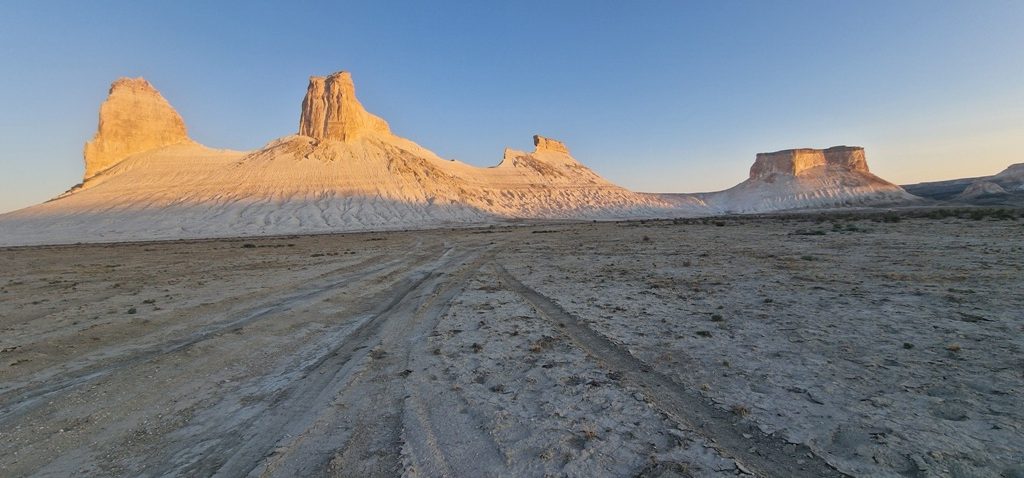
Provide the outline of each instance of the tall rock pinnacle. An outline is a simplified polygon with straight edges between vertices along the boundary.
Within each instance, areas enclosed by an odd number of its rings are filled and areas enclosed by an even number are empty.
[[[87,142],[84,148],[85,180],[119,162],[130,155],[174,144],[191,143],[184,123],[181,117],[174,109],[150,83],[141,78],[121,78],[112,83],[108,96],[100,108],[98,129],[93,139]]]
[[[306,95],[303,101],[300,121],[299,134],[319,139],[328,139],[344,141],[354,140],[366,132],[376,132],[389,133],[390,129],[386,121],[366,111],[356,97],[354,85],[350,73],[342,71],[326,77],[310,77]]]

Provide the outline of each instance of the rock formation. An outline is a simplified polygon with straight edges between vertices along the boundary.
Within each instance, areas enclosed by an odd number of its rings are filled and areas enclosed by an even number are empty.
[[[804,148],[757,154],[748,179],[734,187],[720,192],[699,194],[700,198],[713,209],[723,213],[743,213],[812,208],[825,208],[900,203],[915,200],[912,196],[899,187],[870,173],[866,162],[864,149],[860,147],[836,146],[824,150]]]
[[[849,171],[868,173],[869,169],[867,165],[864,148],[853,146],[835,146],[824,150],[824,153],[827,165],[837,167]]]
[[[1006,190],[997,183],[982,180],[971,183],[965,190],[956,197],[956,199],[965,200],[975,199],[982,196],[1006,194]]]
[[[85,170],[84,179],[88,179],[131,155],[175,144],[191,143],[182,118],[154,87],[144,79],[140,78],[121,78],[112,83],[107,97],[100,109],[98,130],[93,139],[85,144],[84,150]]]
[[[366,111],[356,97],[354,85],[350,73],[343,71],[324,77],[311,76],[302,107],[300,121],[299,134],[319,139],[326,139],[347,142],[358,138],[368,132],[390,133],[389,127],[386,121]]]
[[[538,135],[534,135],[533,138],[536,152],[540,152],[544,151],[561,153],[566,154],[570,154],[568,148],[560,141]]]
[[[863,147],[836,146],[823,150],[806,148],[785,150],[769,153],[760,153],[756,155],[756,160],[750,171],[750,179],[767,179],[776,174],[783,174],[797,176],[819,167],[828,166],[850,171],[869,172],[866,162]]]
[[[489,224],[526,219],[609,219],[654,218],[891,203],[909,200],[907,192],[869,173],[862,148],[837,147],[824,150],[798,149],[758,155],[749,180],[718,193],[664,195],[637,193],[615,185],[573,158],[563,142],[537,135],[532,152],[507,149],[500,164],[487,168],[442,158],[414,142],[391,133],[386,121],[366,111],[358,100],[350,73],[341,72],[325,77],[311,77],[303,102],[298,134],[280,138],[250,152],[211,149],[190,140],[180,117],[152,86],[141,78],[116,80],[101,108],[99,130],[85,148],[87,182],[48,202],[0,216],[0,246],[75,242],[169,239],[442,227],[457,224]]]

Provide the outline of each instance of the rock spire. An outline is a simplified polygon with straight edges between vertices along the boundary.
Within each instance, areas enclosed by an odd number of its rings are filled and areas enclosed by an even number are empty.
[[[311,77],[303,103],[300,121],[299,134],[319,139],[350,141],[358,138],[367,132],[389,133],[390,129],[386,121],[366,111],[356,97],[354,85],[350,73],[342,71],[326,77]]]
[[[170,145],[190,142],[185,125],[181,117],[160,93],[149,82],[141,78],[120,78],[112,83],[107,98],[100,107],[98,130],[93,138],[85,144],[83,153],[85,164],[84,178],[88,179],[100,172],[116,164],[130,155]]]

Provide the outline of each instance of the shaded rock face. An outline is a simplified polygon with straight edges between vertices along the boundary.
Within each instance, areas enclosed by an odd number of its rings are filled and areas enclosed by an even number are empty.
[[[998,184],[988,181],[978,181],[971,184],[961,193],[957,197],[957,199],[971,199],[986,195],[1006,194],[1006,190]]]
[[[560,141],[538,135],[534,135],[533,138],[535,147],[535,151],[540,152],[544,151],[561,153],[566,154],[570,154],[568,148]]]
[[[391,133],[386,121],[366,111],[356,97],[354,86],[350,73],[342,71],[326,77],[311,77],[303,103],[300,121],[299,134],[319,139],[327,139],[347,142],[358,138],[367,132]]]
[[[853,172],[869,172],[865,158],[864,149],[860,147],[836,146],[824,150],[806,148],[785,150],[769,153],[758,153],[755,162],[750,171],[750,179],[765,179],[777,174],[784,174],[796,176],[818,167],[827,166]]]
[[[151,84],[141,78],[121,78],[112,83],[108,96],[100,108],[98,129],[93,139],[86,143],[84,149],[85,172],[84,179],[88,179],[131,155],[171,145],[191,142],[182,118]]]

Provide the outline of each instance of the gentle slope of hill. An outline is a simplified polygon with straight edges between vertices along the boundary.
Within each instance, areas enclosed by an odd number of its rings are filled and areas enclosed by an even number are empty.
[[[1001,172],[991,176],[964,178],[904,185],[903,188],[914,195],[937,201],[948,201],[952,203],[962,203],[980,205],[1024,205],[1024,163],[1012,164]]]

